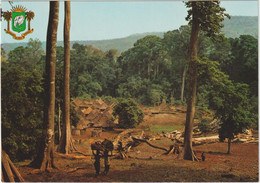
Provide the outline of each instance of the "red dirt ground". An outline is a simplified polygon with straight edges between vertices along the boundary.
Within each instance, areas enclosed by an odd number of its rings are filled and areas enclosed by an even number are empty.
[[[91,157],[90,143],[106,138],[111,140],[123,130],[114,130],[116,131],[103,132],[100,138],[90,138],[90,131],[86,131],[82,136],[74,136],[76,147],[82,152],[89,154],[85,159],[72,159],[56,157],[55,162],[61,170],[53,170],[52,172],[40,173],[36,173],[34,168],[27,167],[28,161],[17,164],[19,170],[26,182],[141,182],[218,182],[237,182],[241,181],[252,182],[257,182],[259,179],[259,158],[258,144],[246,144],[232,143],[230,155],[226,154],[227,150],[227,143],[220,143],[206,144],[193,147],[197,153],[197,157],[200,157],[202,152],[205,152],[206,161],[195,162],[184,160],[177,160],[175,155],[162,155],[164,151],[152,148],[146,144],[141,144],[129,152],[130,158],[123,160],[115,159],[111,158],[111,168],[107,176],[101,175],[96,178],[93,164],[94,162],[92,155]],[[177,125],[183,125],[185,120],[185,113],[181,112],[174,115],[163,115],[146,117],[144,124]],[[159,140],[151,141],[151,143],[161,147],[169,148],[173,141],[166,138],[162,138]],[[103,159],[101,162],[101,170],[104,171]],[[72,172],[72,168],[81,167],[77,170]]]
[[[48,173],[31,173],[35,170],[27,166],[18,166],[19,171],[26,181],[31,182],[100,182],[116,182],[121,181],[135,182],[142,181],[149,182],[156,181],[163,182],[172,181],[170,182],[185,181],[206,181],[215,182],[219,181],[223,182],[230,181],[251,181],[255,182],[258,181],[258,144],[232,144],[231,148],[232,152],[230,155],[226,155],[227,143],[217,143],[213,144],[209,144],[193,147],[197,152],[197,156],[199,157],[202,151],[206,153],[206,161],[195,162],[184,160],[176,160],[176,155],[163,155],[161,150],[154,149],[144,144],[142,144],[128,154],[133,157],[125,160],[111,159],[111,168],[109,174],[105,176],[101,175],[95,179],[95,172],[93,164],[94,160],[89,157],[89,159],[73,159],[56,158],[55,161],[59,167],[65,170],[77,167],[81,167],[83,168],[70,173],[65,171],[58,170]],[[104,169],[103,162],[102,163],[101,171]]]
[[[87,156],[87,159],[69,159],[57,157],[55,161],[59,168],[65,170],[53,170],[53,172],[45,173],[31,173],[35,170],[25,165],[20,165],[18,168],[21,174],[27,182],[119,182],[155,182],[179,182],[177,181],[186,182],[184,181],[193,182],[197,181],[216,182],[239,181],[254,182],[258,181],[258,144],[241,144],[233,143],[231,146],[231,155],[226,154],[227,148],[227,143],[214,143],[194,147],[194,149],[197,153],[197,157],[200,157],[201,153],[205,151],[206,161],[195,162],[184,160],[177,160],[175,155],[162,155],[163,151],[152,148],[146,144],[142,144],[138,146],[129,153],[130,158],[123,160],[115,159],[111,158],[111,168],[108,175],[101,175],[96,178],[93,164],[94,162],[91,156]],[[89,144],[89,140],[76,145],[80,150],[90,154]],[[170,143],[167,139],[160,139],[162,140],[150,142],[159,146],[168,148]],[[71,172],[75,167],[81,167],[77,171]],[[101,160],[101,170],[105,169]],[[25,164],[29,162],[24,162]]]

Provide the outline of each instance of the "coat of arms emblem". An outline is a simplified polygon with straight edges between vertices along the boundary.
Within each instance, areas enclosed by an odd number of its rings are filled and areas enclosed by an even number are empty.
[[[26,12],[26,10],[24,7],[20,6],[16,6],[11,9],[11,12],[9,11],[3,13],[3,16],[4,18],[7,22],[7,29],[4,29],[6,33],[11,35],[15,39],[20,40],[24,39],[26,35],[33,32],[33,29],[31,29],[30,24],[31,21],[34,17],[34,12],[30,11]],[[26,29],[26,23],[28,20],[28,28],[26,32],[24,32]],[[14,33],[16,32],[21,33],[21,36],[18,36]],[[12,24],[12,27],[11,25],[12,31],[10,29],[10,20]]]

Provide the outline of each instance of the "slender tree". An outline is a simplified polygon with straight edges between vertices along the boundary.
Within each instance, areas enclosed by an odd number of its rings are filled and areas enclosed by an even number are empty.
[[[220,1],[190,1],[185,4],[189,8],[188,13],[186,20],[188,20],[192,27],[190,41],[190,62],[189,69],[190,73],[189,78],[189,90],[187,104],[187,111],[185,128],[184,141],[184,149],[180,155],[184,159],[188,160],[192,160],[197,159],[192,149],[192,137],[193,123],[195,111],[196,94],[197,86],[197,54],[198,36],[200,30],[204,31],[209,37],[216,38],[216,35],[219,35],[220,31],[223,26],[220,22],[223,21],[225,16],[229,17],[230,16],[224,13],[225,9],[220,7]]]
[[[64,81],[63,96],[64,103],[63,110],[63,126],[61,138],[57,151],[66,154],[71,153],[71,151],[75,150],[72,140],[70,124],[70,84],[69,86],[70,80],[70,30],[71,22],[70,18],[71,14],[70,9],[70,1],[65,1],[65,10],[64,31],[64,74],[63,83]]]
[[[56,54],[57,34],[59,15],[59,1],[51,1],[50,4],[49,18],[47,34],[46,53],[45,77],[45,82],[44,87],[45,91],[44,102],[44,109],[43,132],[43,137],[39,144],[39,150],[36,157],[31,165],[35,167],[40,168],[40,171],[48,171],[55,167],[54,160],[54,127],[55,105],[55,81],[56,59]]]

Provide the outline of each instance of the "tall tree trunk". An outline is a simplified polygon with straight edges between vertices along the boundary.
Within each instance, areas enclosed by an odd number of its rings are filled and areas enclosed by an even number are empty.
[[[60,102],[58,105],[58,125],[59,139],[59,143],[61,139],[61,127],[60,123],[61,119],[60,121],[61,117],[61,115]]]
[[[184,101],[183,97],[184,99],[184,94],[185,82],[187,70],[188,69],[186,65],[184,68],[184,69],[182,77],[182,81],[181,94],[181,99],[182,103]]]
[[[57,34],[59,15],[59,1],[50,1],[50,7],[49,18],[47,34],[46,53],[45,79],[45,91],[44,110],[43,133],[43,137],[39,145],[37,156],[31,164],[33,166],[38,168],[42,171],[50,170],[55,167],[54,160],[54,127],[55,105],[55,81],[56,59],[56,54]]]
[[[151,67],[150,69],[151,65],[150,67],[150,59],[148,62],[147,69],[148,74],[147,72],[148,76],[148,80],[150,80],[151,79],[150,74]]]
[[[70,80],[70,28],[71,24],[70,19],[71,14],[70,11],[70,1],[65,1],[65,10],[64,31],[64,88],[63,90],[64,94],[63,119],[63,127],[62,131],[61,140],[57,149],[57,152],[68,154],[75,150],[73,145],[71,133],[70,122],[70,84],[69,86]]]
[[[159,62],[157,65],[156,78],[159,76]]]
[[[230,154],[231,141],[230,137],[229,139],[228,137],[228,150],[227,154]]]
[[[184,148],[182,154],[183,158],[187,160],[192,160],[193,162],[194,158],[196,158],[192,149],[192,139],[193,125],[195,110],[196,95],[197,83],[197,48],[199,29],[199,24],[197,15],[196,6],[193,6],[193,12],[192,27],[190,41],[190,62],[189,69],[190,73],[189,78],[189,92],[187,104],[186,124],[185,125],[184,144]]]

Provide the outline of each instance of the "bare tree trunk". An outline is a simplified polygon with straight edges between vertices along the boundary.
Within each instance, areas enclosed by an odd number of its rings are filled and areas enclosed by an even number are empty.
[[[231,141],[230,137],[229,139],[228,137],[228,150],[227,154],[230,154]]]
[[[198,18],[196,12],[196,7],[192,7],[193,9],[192,29],[191,33],[190,42],[190,65],[189,72],[190,70],[189,83],[189,92],[187,104],[186,124],[185,125],[184,143],[184,147],[182,152],[181,154],[182,158],[188,160],[192,160],[192,162],[195,158],[197,160],[192,148],[192,139],[193,125],[195,110],[196,95],[197,83],[197,48],[199,29],[199,25]]]
[[[184,94],[185,82],[187,70],[188,69],[186,65],[184,68],[184,69],[182,77],[182,81],[181,94],[181,100],[183,103]]]
[[[57,34],[59,15],[59,1],[50,1],[50,6],[49,19],[47,35],[46,54],[45,78],[45,93],[44,112],[43,137],[39,145],[39,151],[37,154],[37,156],[31,164],[31,165],[35,167],[40,168],[40,171],[48,171],[55,167],[54,160],[54,127],[55,105],[55,81],[56,59],[56,54]]]
[[[74,148],[71,134],[70,121],[70,85],[69,87],[70,79],[70,28],[71,24],[70,19],[70,1],[65,1],[65,10],[64,31],[64,88],[63,90],[64,94],[63,119],[63,127],[62,131],[61,140],[57,149],[57,152],[68,154],[72,152],[72,151],[76,149]]]
[[[58,105],[58,125],[59,139],[59,143],[61,139],[61,127],[60,123],[61,115],[60,102]]]

